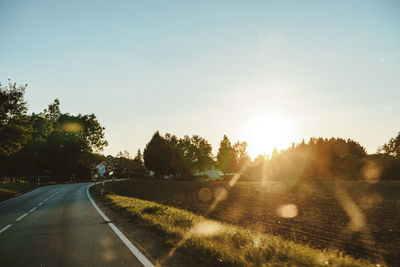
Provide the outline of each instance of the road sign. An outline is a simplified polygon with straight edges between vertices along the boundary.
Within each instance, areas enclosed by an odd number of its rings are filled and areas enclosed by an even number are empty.
[[[106,162],[109,164],[111,164],[113,160],[113,157],[110,155],[109,154],[106,158]]]
[[[112,172],[113,170],[113,166],[111,165],[106,165],[106,168],[107,172]]]

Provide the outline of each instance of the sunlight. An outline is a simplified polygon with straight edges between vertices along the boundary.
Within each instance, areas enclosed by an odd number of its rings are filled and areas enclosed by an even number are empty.
[[[271,156],[274,148],[277,148],[279,152],[279,150],[289,147],[294,140],[292,130],[288,121],[281,116],[275,114],[271,114],[264,117],[257,117],[250,120],[246,125],[244,131],[244,138],[248,143],[248,153],[253,159],[260,155],[264,155]]]

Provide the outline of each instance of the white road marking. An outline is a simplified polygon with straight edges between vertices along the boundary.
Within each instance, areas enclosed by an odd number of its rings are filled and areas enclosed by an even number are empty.
[[[38,208],[36,207],[35,207],[30,210],[28,211],[31,212],[32,212],[36,210]]]
[[[19,221],[23,218],[29,214],[27,213],[24,214],[20,216],[20,217],[15,220],[18,221]]]
[[[0,235],[2,233],[12,226],[12,224],[10,224],[4,227],[0,230]]]
[[[110,227],[117,235],[121,240],[141,263],[146,267],[154,267],[153,263],[146,258],[132,243],[113,223],[107,223]],[[87,187],[87,195],[91,203],[106,222],[110,222],[110,220],[98,207],[95,203],[91,196],[90,197],[89,189],[93,184],[92,184]]]
[[[37,205],[38,207],[42,205],[44,203],[42,202]]]

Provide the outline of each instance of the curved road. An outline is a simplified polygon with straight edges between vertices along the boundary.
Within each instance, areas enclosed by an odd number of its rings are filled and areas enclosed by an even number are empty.
[[[96,210],[87,196],[87,188],[90,183],[80,183],[78,184],[69,184],[55,185],[42,187],[13,199],[8,200],[0,203],[0,266],[118,266],[122,265],[135,266],[143,266],[108,225]]]

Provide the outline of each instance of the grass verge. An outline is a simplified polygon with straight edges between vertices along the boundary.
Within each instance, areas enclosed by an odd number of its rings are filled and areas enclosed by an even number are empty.
[[[21,194],[26,192],[37,187],[37,185],[36,184],[27,182],[23,180],[17,182],[17,181],[4,180],[0,185],[0,201],[3,201]]]
[[[165,243],[173,248],[168,256],[172,256],[177,249],[189,258],[204,265],[221,266],[374,266],[369,261],[361,259],[355,259],[349,256],[345,256],[336,250],[322,251],[266,234],[263,234],[240,227],[213,221],[187,211],[149,201],[107,193],[103,199],[108,204],[130,216],[135,222],[158,233],[163,239]],[[92,192],[98,196],[99,186],[94,186]]]

